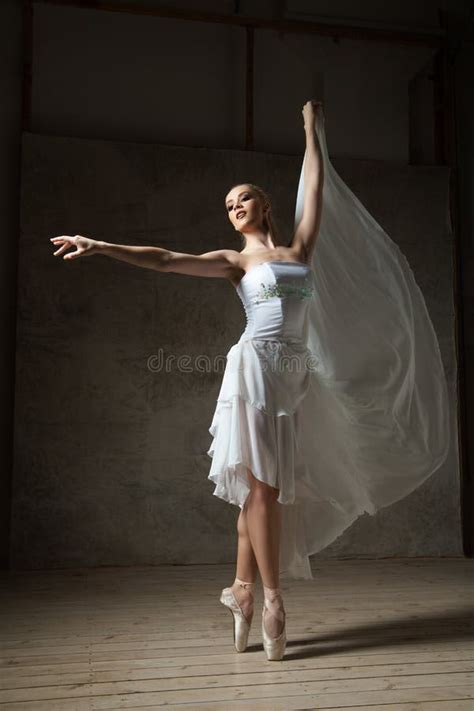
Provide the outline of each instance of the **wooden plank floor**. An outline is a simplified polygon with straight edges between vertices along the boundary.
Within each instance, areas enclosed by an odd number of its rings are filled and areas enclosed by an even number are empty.
[[[260,581],[248,651],[240,654],[234,650],[230,614],[218,601],[221,588],[233,582],[234,565],[177,566],[10,572],[0,573],[0,708],[18,711],[104,711],[112,709],[157,709],[274,711],[296,709],[369,709],[373,711],[474,711],[474,580],[472,559],[407,559],[318,561],[313,566],[315,581],[282,581],[287,618],[288,645],[282,662],[267,662],[261,642],[262,595]]]

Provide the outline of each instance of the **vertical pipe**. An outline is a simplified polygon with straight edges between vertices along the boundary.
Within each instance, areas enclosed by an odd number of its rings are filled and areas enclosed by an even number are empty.
[[[254,60],[254,28],[247,26],[246,29],[246,125],[245,150],[254,150]]]
[[[433,104],[434,112],[434,150],[435,164],[440,165],[447,165],[449,161],[448,157],[449,155],[448,114],[449,110],[448,105],[449,101],[447,93],[446,80],[446,55],[447,47],[442,47],[435,53],[434,60]]]
[[[23,70],[22,93],[22,131],[31,131],[31,114],[32,74],[33,48],[33,0],[23,0]]]
[[[463,257],[467,250],[467,243],[461,231],[461,212],[459,182],[459,164],[458,157],[459,139],[457,133],[456,94],[456,77],[454,57],[450,58],[449,45],[449,35],[447,31],[445,47],[442,52],[441,74],[443,78],[444,92],[446,149],[447,161],[450,167],[449,194],[449,208],[453,237],[453,270],[455,322],[455,335],[457,370],[457,424],[459,437],[460,497],[461,518],[463,551],[466,557],[474,557],[474,480],[470,458],[469,415],[469,397],[467,392],[466,367],[466,346],[465,339],[466,317],[463,309],[467,291],[463,284]]]

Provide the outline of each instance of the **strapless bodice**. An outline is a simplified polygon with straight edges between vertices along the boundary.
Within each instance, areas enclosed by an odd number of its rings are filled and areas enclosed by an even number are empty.
[[[251,267],[242,278],[236,288],[245,310],[247,323],[239,341],[250,339],[275,339],[307,343],[308,327],[308,311],[310,300],[314,293],[314,273],[310,265],[299,262],[275,261],[265,261]]]

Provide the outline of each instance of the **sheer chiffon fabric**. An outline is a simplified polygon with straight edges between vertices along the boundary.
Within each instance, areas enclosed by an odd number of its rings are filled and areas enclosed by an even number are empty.
[[[330,162],[327,149],[323,114],[319,113],[315,125],[322,151],[325,170],[322,221],[312,262],[317,281],[317,296],[310,303],[308,344],[318,361],[317,374],[334,398],[343,440],[350,447],[351,474],[362,482],[369,504],[366,510],[371,513],[406,496],[437,470],[446,459],[450,442],[448,390],[438,342],[423,296],[405,256],[339,176]],[[304,161],[296,200],[295,227],[301,221],[304,199]]]

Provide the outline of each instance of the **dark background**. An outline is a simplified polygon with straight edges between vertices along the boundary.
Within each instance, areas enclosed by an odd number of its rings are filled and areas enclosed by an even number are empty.
[[[35,304],[36,263],[19,216],[33,215],[23,196],[37,195],[34,175],[42,161],[30,162],[40,137],[51,137],[51,151],[45,159],[50,174],[61,161],[61,138],[96,140],[100,156],[106,156],[106,141],[112,154],[128,143],[135,144],[125,164],[132,176],[139,144],[190,148],[192,155],[177,149],[176,162],[168,160],[166,174],[155,173],[148,183],[158,190],[177,182],[180,191],[172,193],[172,212],[166,216],[190,216],[171,236],[157,209],[152,222],[140,227],[144,214],[138,203],[120,205],[126,219],[117,219],[118,191],[113,220],[101,214],[101,232],[90,235],[121,243],[162,244],[177,250],[197,252],[224,246],[240,247],[220,208],[229,181],[257,151],[255,166],[262,179],[283,163],[288,181],[287,197],[278,194],[278,180],[269,181],[281,210],[283,224],[289,225],[299,162],[304,150],[301,109],[308,97],[324,100],[329,151],[353,182],[357,179],[356,161],[361,161],[360,190],[370,183],[374,168],[380,161],[387,186],[409,185],[414,168],[429,170],[419,176],[450,175],[451,190],[441,230],[450,222],[452,262],[435,251],[436,236],[430,251],[429,237],[407,256],[424,288],[439,335],[444,327],[460,370],[448,369],[459,428],[460,469],[451,471],[451,495],[464,519],[464,552],[472,554],[469,456],[471,387],[469,369],[472,339],[472,176],[473,164],[472,13],[467,2],[410,3],[334,2],[174,2],[115,2],[116,9],[170,8],[278,23],[294,21],[333,26],[327,33],[295,33],[289,29],[257,27],[253,30],[253,104],[247,98],[249,31],[243,26],[121,12],[110,12],[43,2],[24,3],[8,0],[0,5],[2,101],[0,105],[1,143],[0,186],[2,241],[2,338],[1,399],[2,415],[0,501],[0,554],[3,567],[10,565],[12,497],[15,466],[28,470],[22,438],[14,438],[15,406],[23,406],[27,397],[22,379],[21,400],[15,403],[16,354],[21,352],[22,304]],[[416,235],[403,228],[413,206],[413,194],[402,204],[404,219],[387,210],[390,200],[368,190],[365,195],[391,235],[416,240]],[[219,183],[198,181],[199,150],[218,149],[225,164]],[[423,541],[417,553],[455,553],[460,540],[453,533],[458,523],[450,507],[450,538],[431,549]],[[73,557],[44,556],[44,548],[39,557],[17,559],[15,564],[74,564]],[[17,542],[23,535],[34,539],[38,531],[20,515],[14,518]],[[122,264],[116,275],[146,282],[152,277]],[[436,295],[429,287],[439,279],[441,261],[453,276]],[[64,233],[80,232],[87,221],[87,205],[83,201],[78,223],[64,225]],[[204,406],[197,450],[202,450],[202,436],[212,408]],[[71,168],[78,159],[71,141],[63,147]],[[44,242],[49,224],[42,211],[42,229],[34,228]],[[120,225],[137,225],[130,238],[116,227]],[[183,167],[189,159],[195,167],[187,183]],[[23,489],[23,496],[36,501],[43,494]],[[363,545],[363,534],[354,539],[350,552]],[[437,321],[436,304],[450,308]],[[61,233],[60,224],[51,218],[52,235]],[[207,166],[213,165],[217,155],[206,152]],[[198,280],[182,281],[197,292]],[[79,503],[70,500],[72,515],[77,515]],[[54,193],[50,192],[48,209],[55,209]],[[87,183],[87,173],[80,176],[80,185]],[[98,198],[94,196],[94,214],[96,221]],[[199,230],[191,231],[199,214]],[[111,263],[103,271],[112,278]],[[206,230],[206,209],[211,222]],[[63,502],[64,521],[69,519]],[[202,460],[200,476],[206,475]]]

